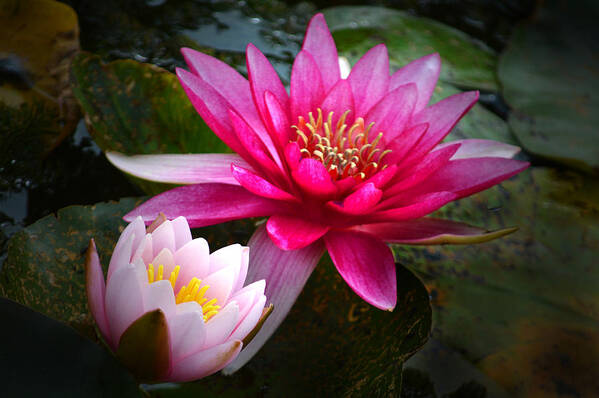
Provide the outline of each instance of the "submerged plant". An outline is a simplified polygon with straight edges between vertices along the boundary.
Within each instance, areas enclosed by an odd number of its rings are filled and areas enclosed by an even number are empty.
[[[201,238],[193,239],[187,222],[183,216],[170,221],[160,216],[146,231],[142,218],[136,218],[121,234],[111,258],[105,282],[95,244],[92,239],[86,258],[87,295],[90,309],[104,340],[130,370],[142,381],[190,381],[209,375],[221,369],[237,357],[246,340],[253,336],[272,308],[265,309],[264,279],[243,287],[247,272],[249,249],[238,244],[225,247],[210,254],[207,242]]]
[[[145,155],[129,157],[114,152],[106,154],[111,162],[124,171],[145,179],[186,185],[157,195],[128,214],[127,221],[140,216],[148,223],[164,208],[169,217],[184,216],[196,227],[248,217],[269,217],[266,226],[258,229],[248,244],[255,254],[248,275],[249,281],[263,278],[268,281],[267,293],[275,306],[275,311],[255,340],[230,369],[235,370],[252,356],[282,321],[326,248],[340,275],[359,296],[377,308],[391,311],[396,303],[396,276],[393,254],[384,242],[425,244],[481,242],[506,234],[513,230],[490,232],[452,221],[423,217],[450,202],[488,188],[525,169],[529,163],[511,159],[520,148],[498,142],[474,139],[440,143],[478,99],[478,92],[459,93],[428,107],[442,64],[438,54],[429,55],[411,62],[390,76],[387,49],[381,44],[371,49],[355,64],[346,79],[341,77],[336,47],[323,16],[319,13],[310,21],[302,48],[293,65],[288,94],[272,66],[261,52],[250,43],[247,48],[247,80],[229,66],[214,58],[190,49],[181,50],[191,71],[177,69],[177,75],[195,108],[210,127],[236,154]]]

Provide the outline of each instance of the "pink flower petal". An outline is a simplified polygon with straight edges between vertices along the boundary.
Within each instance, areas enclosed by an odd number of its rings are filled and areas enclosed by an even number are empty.
[[[435,151],[440,150],[450,145],[458,143],[461,144],[457,152],[453,156],[451,160],[474,158],[492,157],[507,158],[511,158],[521,151],[520,147],[495,141],[483,139],[465,139],[439,144],[435,149]]]
[[[243,167],[250,167],[238,154],[206,154],[144,155],[127,156],[117,152],[106,152],[106,156],[113,165],[122,171],[140,178],[152,181],[179,184],[189,184],[211,182],[217,182],[238,185],[237,181],[231,176],[230,165],[234,162]]]
[[[452,192],[434,192],[418,196],[406,196],[404,204],[394,203],[394,208],[378,211],[367,216],[364,223],[386,222],[395,221],[402,221],[422,217],[440,208],[446,204],[454,200],[459,196]],[[376,207],[381,208],[386,208],[385,200]]]
[[[338,56],[335,44],[322,13],[317,13],[311,20],[308,25],[304,39],[302,49],[310,53],[317,64],[320,71],[325,92],[330,90],[333,85],[340,79],[340,70],[338,62]]]
[[[247,275],[249,262],[249,257],[250,251],[249,247],[243,246],[242,249],[242,260],[239,274],[237,280],[234,284],[233,292],[238,292],[242,289]]]
[[[183,285],[187,285],[193,277],[202,278],[209,273],[209,249],[208,244],[204,238],[196,238],[186,244],[174,254],[174,260],[175,264],[181,266],[175,287],[175,292],[179,291]]]
[[[379,44],[368,51],[359,59],[352,69],[347,79],[351,86],[355,105],[356,117],[366,115],[370,108],[380,100],[387,93],[389,81],[389,62],[386,45]]]
[[[175,251],[175,240],[174,229],[171,222],[167,220],[158,226],[152,233],[152,240],[154,252],[154,255],[156,255],[164,249],[168,249],[171,253]]]
[[[314,223],[302,218],[292,216],[280,215],[273,215],[268,219],[266,228],[269,235],[275,244],[280,248],[284,250],[294,250],[306,247],[324,235],[329,230],[329,226]]]
[[[146,234],[144,238],[139,245],[131,258],[131,262],[135,262],[136,260],[140,259],[146,264],[151,262],[154,256],[153,254],[152,239],[151,234]]]
[[[517,228],[510,228],[494,231],[489,231],[463,223],[448,220],[433,218],[421,218],[417,219],[400,222],[360,225],[359,230],[369,233],[376,236],[386,242],[406,244],[428,245],[439,244],[468,244],[485,242],[508,234],[514,232]]]
[[[258,293],[255,289],[250,289],[244,291],[240,293],[237,293],[230,298],[228,302],[237,302],[239,309],[239,321],[243,320],[255,303],[257,299]]]
[[[150,283],[145,292],[144,297],[144,313],[152,311],[156,309],[161,309],[167,319],[175,315],[176,307],[175,298],[171,284],[168,280],[162,280]]]
[[[183,358],[201,349],[205,343],[206,334],[201,307],[197,302],[193,301],[179,304],[176,308],[176,314],[168,319],[170,339],[171,343],[172,361],[176,363]]]
[[[86,255],[85,267],[86,275],[86,290],[89,308],[104,339],[110,342],[110,331],[105,312],[105,292],[106,290],[104,276],[95,244],[94,240],[91,238]]]
[[[202,350],[225,342],[237,325],[239,318],[239,309],[237,303],[231,302],[223,308],[215,315],[205,323],[206,337]]]
[[[456,193],[458,198],[464,197],[488,188],[520,172],[528,167],[530,163],[517,160],[501,158],[472,158],[470,159],[460,159],[451,161],[419,185],[410,190],[407,194],[414,195],[425,194],[433,190],[442,190]]]
[[[175,382],[183,382],[190,381],[205,377],[218,371],[224,367],[237,357],[242,347],[242,343],[238,340],[234,340],[213,347],[205,350],[201,350],[173,364],[173,368],[168,380]]]
[[[107,281],[109,281],[114,271],[121,266],[129,263],[134,252],[144,238],[146,234],[144,223],[141,218],[133,217],[127,221],[131,221],[129,225],[122,232],[113,251],[109,265],[107,276]]]
[[[320,72],[316,62],[312,56],[307,51],[300,51],[296,57],[292,69],[290,87],[290,98],[291,120],[292,124],[296,123],[300,115],[307,119],[309,112],[314,112],[320,104],[324,96],[324,89]]]
[[[114,272],[106,287],[105,308],[111,337],[110,342],[112,347],[115,351],[122,334],[134,321],[144,314],[143,294],[139,283],[136,269],[133,264],[127,264]]]
[[[384,163],[393,165],[394,164],[401,165],[403,161],[424,137],[428,129],[428,124],[421,124],[410,127],[398,136],[392,137],[388,135],[389,141],[385,149],[391,150],[384,159]]]
[[[285,158],[290,170],[295,170],[299,165],[301,158],[301,154],[299,146],[296,142],[289,142],[285,147]]]
[[[266,296],[262,295],[258,298],[256,303],[250,308],[248,313],[244,318],[240,318],[241,320],[238,325],[229,338],[231,340],[242,340],[246,337],[249,332],[251,332],[256,325],[260,318],[266,302]]]
[[[158,267],[161,265],[163,266],[163,279],[168,279],[175,266],[174,256],[171,250],[167,248],[164,248],[157,254],[151,262],[153,265],[155,278],[157,278]]]
[[[255,337],[247,346],[234,363],[225,369],[225,373],[233,373],[250,360],[268,339],[284,319],[322,255],[323,251],[322,243],[318,242],[302,249],[287,251],[283,251],[275,245],[267,234],[265,226],[259,226],[248,243],[251,252],[250,263],[247,280],[251,282],[264,279],[267,283],[265,295],[268,297],[268,301],[274,304],[274,310]]]
[[[392,75],[389,86],[389,91],[408,83],[415,83],[418,89],[418,99],[415,106],[414,111],[418,112],[426,107],[431,97],[437,82],[440,73],[441,65],[441,59],[438,53],[433,53],[413,61],[401,68]]]
[[[192,240],[192,237],[189,225],[187,221],[184,217],[178,217],[171,221],[173,227],[175,238],[175,250],[179,249]]]
[[[289,105],[289,100],[288,95],[275,70],[265,56],[251,43],[246,47],[246,55],[248,74],[252,95],[257,108],[263,120],[266,120],[268,115],[264,101],[264,96],[266,91],[270,91],[275,97],[283,109],[288,109]]]
[[[329,198],[336,195],[338,191],[337,188],[325,167],[321,162],[311,158],[305,158],[300,161],[298,168],[292,171],[292,176],[297,183],[304,191],[313,196],[323,199]]]
[[[199,184],[179,187],[160,194],[152,198],[136,208],[125,216],[125,220],[130,220],[138,216],[142,217],[145,222],[149,223],[157,217],[160,212],[164,212],[167,218],[174,218],[180,216],[185,216],[192,228],[220,223],[227,221],[250,217],[259,217],[266,216],[288,210],[287,205],[283,202],[268,199],[252,194],[243,187],[223,184]]]
[[[334,126],[339,119],[346,111],[350,111],[346,118],[346,123],[348,126],[352,124],[356,116],[354,104],[353,94],[350,86],[347,80],[340,80],[328,93],[320,106],[322,110],[324,119],[327,120],[329,112],[333,112],[332,123]],[[315,113],[314,115],[315,119],[317,116]]]
[[[396,136],[403,131],[411,118],[414,106],[418,97],[418,93],[414,84],[409,84],[400,87],[388,93],[375,105],[370,110],[366,116],[365,120],[367,125],[374,122],[372,138],[374,139],[379,132],[383,132],[383,137],[387,134],[390,136]]]
[[[390,249],[379,239],[371,235],[357,231],[338,230],[329,232],[325,237],[326,246],[332,260],[340,274],[356,294],[372,305],[380,309],[392,311],[396,304],[397,296],[395,263]]]
[[[296,200],[295,197],[272,184],[256,174],[246,169],[233,164],[231,166],[231,170],[234,177],[239,183],[242,186],[252,193],[263,197],[272,199],[292,201]]]
[[[272,139],[278,148],[283,148],[290,141],[290,125],[288,113],[288,110],[283,108],[275,96],[269,91],[265,91],[264,96],[264,100],[267,119],[266,119]],[[280,159],[278,163],[280,164]]]
[[[221,248],[217,250],[210,254],[209,259],[210,265],[209,272],[213,273],[227,267],[232,267],[238,270],[240,269],[242,262],[242,258],[244,247],[239,244],[233,244]]]
[[[384,188],[387,184],[395,175],[397,171],[397,165],[392,165],[382,170],[375,174],[371,177],[363,182],[364,185],[368,183],[372,183],[376,187],[380,189]]]
[[[239,273],[239,264],[236,269],[233,267],[227,267],[206,276],[202,282],[202,286],[206,285],[210,286],[205,296],[205,297],[209,299],[217,298],[217,305],[223,306],[228,300],[232,292],[234,282],[236,281],[236,277]]]
[[[353,214],[351,215],[363,214],[373,208],[378,203],[382,196],[383,192],[372,183],[367,183],[362,186],[344,199],[342,206],[334,205],[338,210],[346,214]]]

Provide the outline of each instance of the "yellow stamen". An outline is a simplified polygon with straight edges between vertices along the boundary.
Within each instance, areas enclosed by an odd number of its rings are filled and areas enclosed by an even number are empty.
[[[154,281],[154,269],[153,264],[150,263],[148,266],[147,272],[148,274],[148,279],[149,283],[153,283]]]

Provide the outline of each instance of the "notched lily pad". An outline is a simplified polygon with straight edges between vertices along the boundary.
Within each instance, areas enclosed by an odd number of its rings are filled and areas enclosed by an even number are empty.
[[[506,101],[513,107],[509,120],[510,126],[527,151],[587,171],[599,171],[599,98],[599,85],[597,60],[599,29],[596,22],[599,17],[599,8],[595,1],[574,2],[544,1],[534,19],[516,28],[504,53],[500,58],[498,74]]]
[[[459,30],[429,19],[413,16],[401,11],[379,7],[363,6],[340,6],[324,10],[325,17],[335,39],[339,52],[347,57],[352,64],[370,48],[379,43],[385,43],[388,48],[392,71],[419,57],[438,51],[443,61],[440,80],[461,87],[467,87],[476,89],[497,90],[498,86],[495,74],[496,56],[493,50]]]

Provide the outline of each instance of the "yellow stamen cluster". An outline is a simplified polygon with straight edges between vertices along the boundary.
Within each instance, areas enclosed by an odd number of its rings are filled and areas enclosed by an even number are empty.
[[[186,302],[195,301],[202,307],[204,321],[207,321],[219,312],[220,306],[216,305],[217,299],[215,298],[209,300],[205,295],[210,286],[206,285],[201,286],[203,280],[193,277],[187,285],[183,286],[176,295],[175,299],[177,304]],[[162,264],[156,269],[153,264],[149,264],[147,270],[149,284],[151,283],[163,280],[164,268]],[[176,283],[180,270],[180,266],[175,266],[168,279],[174,291]]]
[[[380,132],[371,140],[370,135],[374,122],[365,127],[363,118],[357,118],[349,128],[345,122],[350,111],[346,111],[339,119],[336,124],[333,124],[333,111],[329,112],[325,121],[323,117],[322,110],[317,108],[318,115],[316,119],[311,111],[307,122],[301,115],[298,119],[298,124],[291,126],[296,130],[298,143],[303,158],[312,158],[320,161],[324,164],[332,178],[336,180],[351,176],[361,181],[373,175],[376,171],[385,169],[388,165],[381,165],[384,157],[392,150],[381,151],[377,146],[384,134]]]

